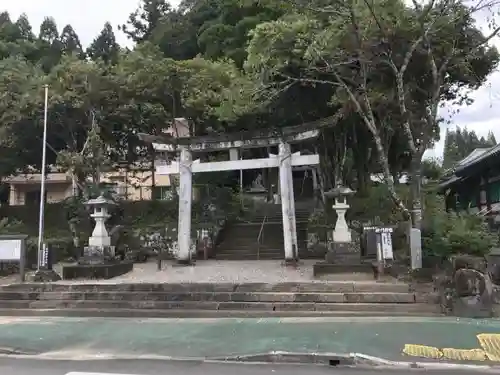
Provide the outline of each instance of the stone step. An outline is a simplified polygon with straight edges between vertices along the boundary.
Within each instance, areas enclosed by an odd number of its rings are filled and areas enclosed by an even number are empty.
[[[394,303],[326,303],[304,302],[236,302],[230,301],[226,302],[210,301],[134,301],[112,300],[107,301],[95,300],[60,300],[24,301],[12,300],[10,301],[0,301],[0,309],[109,309],[118,310],[122,309],[137,310],[169,310],[173,309],[190,310],[229,310],[279,311],[340,311],[351,312],[355,311],[382,312],[389,314],[393,312],[422,312],[439,311],[439,305],[426,303],[414,303],[410,304]]]
[[[170,302],[181,302],[185,301],[194,302],[274,302],[290,302],[301,303],[305,302],[324,303],[404,303],[408,304],[433,302],[432,297],[418,293],[387,293],[383,292],[361,293],[288,293],[264,292],[218,292],[214,293],[208,292],[50,292],[34,293],[0,292],[0,303],[11,301],[29,301],[33,302],[42,301],[143,301]]]
[[[259,232],[262,227],[262,222],[257,223],[252,222],[246,223],[233,224],[226,229],[236,232]],[[266,222],[264,225],[263,230],[270,230],[283,231],[282,222]],[[296,223],[296,228],[298,232],[307,231],[307,223],[303,222]]]
[[[161,310],[151,309],[115,309],[93,308],[51,309],[25,309],[23,308],[11,309],[0,308],[0,316],[19,316],[24,317],[28,316],[59,317],[86,317],[139,318],[251,318],[274,317],[278,318],[289,317],[346,317],[350,318],[355,317],[385,317],[389,316],[394,317],[398,316],[407,317],[437,317],[442,315],[440,308],[428,305],[418,309],[399,309],[388,311],[375,311],[368,306],[353,311],[337,310],[300,311],[274,310],[192,310],[176,309]]]
[[[397,282],[355,281],[321,281],[319,282],[293,282],[271,283],[159,283],[125,283],[111,284],[105,283],[83,284],[45,283],[29,283],[4,285],[0,287],[0,300],[2,293],[10,292],[26,293],[55,292],[150,292],[183,293],[206,292],[214,293],[219,292],[234,293],[238,292],[251,293],[265,292],[286,293],[369,293],[373,292],[398,293],[410,292],[411,288],[407,283]]]
[[[269,222],[282,220],[282,216],[280,212],[279,216],[278,214],[272,215],[267,215],[266,218],[266,222],[269,221]],[[261,224],[264,219],[265,215],[255,215],[257,216],[252,216],[248,218],[249,221],[256,222],[260,220]],[[296,221],[299,220],[304,220],[304,221],[308,220],[310,215],[308,214],[302,214],[300,215],[296,215]]]
[[[280,260],[284,259],[284,253],[272,253],[268,254],[264,253],[257,255],[257,253],[246,253],[240,254],[229,253],[225,254],[216,254],[215,257],[216,260],[238,261],[251,260]]]
[[[259,246],[255,244],[236,244],[232,246],[219,246],[215,249],[217,254],[226,253],[242,253],[246,252],[251,253],[264,252],[268,251],[273,252],[284,252],[284,246],[282,245],[276,244],[272,246]]]
[[[229,249],[220,250],[216,251],[215,255],[233,255],[235,256],[249,254],[283,254],[284,256],[284,252],[283,248],[278,248],[270,249],[272,248],[262,249],[264,248],[259,249],[256,247],[245,249],[246,248],[234,249],[229,250]]]

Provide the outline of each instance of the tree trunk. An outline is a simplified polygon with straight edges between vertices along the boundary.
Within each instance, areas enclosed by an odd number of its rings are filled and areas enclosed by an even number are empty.
[[[78,179],[76,174],[73,170],[71,173],[72,187],[72,197],[78,197],[79,195]]]
[[[72,237],[72,240],[75,251],[75,253],[78,253],[80,250],[80,241],[78,233],[78,231],[76,223],[72,220],[69,221],[69,226]],[[76,254],[74,255],[78,255],[80,254]]]
[[[151,179],[151,199],[154,200],[155,189],[156,185],[155,172],[156,167],[155,162],[155,158],[156,156],[155,151],[152,145],[149,148],[150,155],[151,161],[150,167]]]
[[[422,153],[418,152],[413,155],[410,165],[410,189],[411,211],[411,220],[413,228],[421,229],[422,215],[422,206],[421,183],[421,167]]]
[[[394,181],[392,180],[387,156],[384,149],[380,135],[376,133],[373,134],[375,143],[380,164],[382,168],[384,179],[388,189],[390,195],[395,204],[401,211],[406,219],[410,219],[410,213],[397,193],[395,189]]]

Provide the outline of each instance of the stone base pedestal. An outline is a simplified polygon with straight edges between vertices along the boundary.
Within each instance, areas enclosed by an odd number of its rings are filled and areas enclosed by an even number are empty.
[[[361,264],[361,259],[359,251],[356,251],[352,242],[333,242],[328,245],[327,252],[325,258],[326,263],[337,264]]]
[[[103,264],[75,264],[63,266],[62,270],[63,280],[72,279],[110,279],[127,273],[133,270],[133,262],[129,261],[122,261],[124,262],[119,262]]]
[[[39,269],[41,270],[37,270],[34,274],[28,275],[27,280],[30,282],[50,282],[57,281],[61,280],[61,276],[53,270],[49,270]]]
[[[299,260],[291,259],[286,259],[282,262],[282,266],[285,267],[296,268],[300,265],[300,261]]]
[[[115,261],[115,246],[96,247],[98,246],[88,246],[84,247],[83,256],[78,260],[78,264],[85,265],[94,265],[111,263]]]
[[[313,276],[319,276],[328,274],[349,273],[373,273],[372,268],[370,264],[365,264],[361,262],[360,253],[353,248],[354,244],[351,242],[346,242],[336,243],[334,242],[329,244],[325,258],[325,261],[319,262],[313,265]]]
[[[177,259],[172,265],[172,267],[179,267],[194,266],[196,262],[195,259],[187,259],[185,260],[181,259]]]

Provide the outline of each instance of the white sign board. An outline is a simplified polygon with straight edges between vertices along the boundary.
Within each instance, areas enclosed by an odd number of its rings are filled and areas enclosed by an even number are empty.
[[[379,237],[377,242],[378,254],[378,260],[393,260],[394,258],[392,240],[392,236],[393,228],[375,228],[375,232],[377,233]]]
[[[382,232],[381,234],[382,250],[383,258],[386,260],[393,260],[394,258],[393,254],[392,237],[390,232]]]
[[[8,239],[10,240],[4,239],[6,240],[0,240],[0,261],[20,261],[21,257],[22,240],[18,239]]]

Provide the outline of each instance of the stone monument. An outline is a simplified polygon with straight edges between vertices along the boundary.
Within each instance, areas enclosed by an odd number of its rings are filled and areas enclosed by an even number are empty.
[[[262,202],[262,201],[266,202],[267,198],[268,191],[263,184],[263,179],[262,174],[259,173],[255,179],[252,183],[251,187],[247,190],[247,194],[251,196],[254,201]]]
[[[89,237],[88,246],[85,247],[83,256],[79,261],[80,264],[101,264],[115,259],[115,247],[111,245],[111,237],[108,232],[105,224],[107,219],[111,216],[109,213],[109,208],[115,204],[115,202],[100,195],[98,198],[92,199],[85,204],[95,211],[90,215],[95,221],[95,226],[91,236]]]

